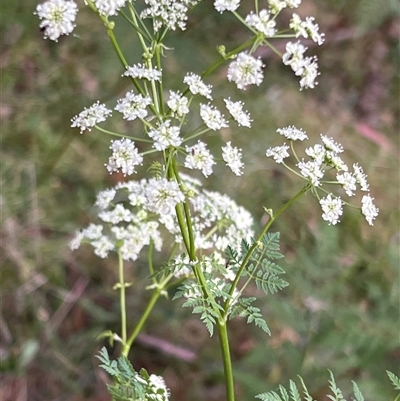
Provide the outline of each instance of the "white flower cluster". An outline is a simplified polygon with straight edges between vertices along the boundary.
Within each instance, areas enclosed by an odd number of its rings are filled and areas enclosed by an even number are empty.
[[[135,64],[135,65],[127,67],[127,71],[124,72],[123,76],[128,76],[133,78],[144,79],[151,81],[161,81],[162,73],[163,72],[155,68],[148,68],[141,64]]]
[[[76,249],[83,243],[88,243],[93,246],[95,254],[103,258],[107,257],[109,252],[120,249],[124,260],[136,260],[143,248],[153,242],[156,250],[161,252],[163,241],[160,229],[163,225],[167,231],[174,236],[177,243],[181,243],[182,239],[175,213],[175,206],[184,201],[185,196],[175,181],[155,178],[148,180],[121,182],[115,187],[104,191],[98,194],[95,204],[100,210],[98,216],[103,224],[91,224],[83,230],[78,232],[70,243],[71,249]],[[223,254],[228,244],[235,249],[239,249],[241,239],[250,240],[253,234],[252,228],[253,220],[249,212],[238,205],[226,195],[222,195],[216,192],[200,191],[200,182],[183,174],[182,178],[185,188],[195,195],[189,198],[193,213],[193,226],[196,248],[200,250],[215,250]]]
[[[129,139],[124,138],[120,140],[111,141],[111,145],[110,148],[113,152],[108,162],[105,166],[110,173],[115,172],[121,171],[125,176],[135,173],[135,166],[142,164],[143,160],[143,156],[139,154],[138,150],[135,146],[135,143]]]
[[[186,29],[187,12],[200,1],[198,0],[165,0],[161,1],[157,0],[144,0],[148,7],[141,12],[140,18],[153,18],[153,30],[158,31],[164,26],[171,30],[175,30],[178,28],[182,30]]]
[[[87,109],[86,108],[80,113],[76,116],[72,118],[71,123],[72,121],[71,127],[79,127],[82,134],[86,130],[90,131],[92,127],[101,122],[105,121],[107,117],[111,115],[112,111],[106,108],[105,104],[100,104],[98,100],[97,102]]]
[[[365,192],[369,192],[369,185],[365,174],[361,166],[357,164],[353,164],[353,171],[349,171],[349,168],[339,155],[343,152],[343,148],[341,144],[337,143],[331,138],[321,134],[321,142],[305,149],[305,153],[309,156],[310,160],[299,160],[296,154],[293,154],[297,160],[298,174],[308,181],[315,189],[322,186],[322,184],[339,184],[347,196],[351,197],[355,195],[357,188]],[[339,197],[329,193],[325,198],[320,199],[320,204],[323,211],[322,218],[332,224],[337,224],[342,214],[343,201]],[[377,217],[379,210],[373,203],[373,199],[369,193],[363,196],[362,201],[361,211],[370,225],[373,225],[373,220]],[[290,156],[288,150],[291,148],[285,144],[284,145],[269,148],[266,152],[266,157],[272,157],[276,163],[281,163],[285,165],[284,160]],[[291,141],[297,140],[302,141],[309,139],[303,130],[290,126],[276,131]],[[331,172],[336,170],[335,181],[328,180],[323,181],[325,174],[325,169]]]
[[[286,46],[286,51],[283,55],[282,60],[285,65],[289,65],[297,76],[301,77],[300,81],[300,85],[301,89],[306,88],[313,88],[317,84],[316,79],[319,74],[318,69],[317,58],[316,56],[310,57],[304,57],[304,52],[308,49],[299,42],[295,43],[289,41]]]
[[[74,23],[78,10],[76,3],[74,1],[66,0],[48,0],[38,5],[35,12],[41,20],[39,28],[44,29],[44,38],[48,38],[54,41],[58,41],[58,38],[62,35],[67,35],[73,31],[75,27]]]
[[[253,11],[246,17],[245,22],[251,27],[255,28],[255,30],[265,35],[265,37],[273,37],[277,31],[275,27],[276,23],[275,19],[270,18],[271,16],[270,12],[266,9],[262,9],[257,15]]]
[[[246,89],[247,85],[252,85],[254,84],[258,86],[260,85],[263,79],[263,74],[262,70],[263,64],[261,60],[254,57],[244,52],[241,53],[239,53],[235,61],[231,62],[229,66],[227,76],[229,81],[233,81],[239,89]]]
[[[171,126],[171,120],[168,120],[162,123],[159,123],[156,129],[150,129],[148,134],[154,141],[154,146],[157,150],[161,151],[166,149],[171,146],[175,147],[179,146],[182,142],[182,138],[180,136],[180,128],[176,126]]]
[[[93,0],[93,2],[97,9],[99,13],[100,14],[107,17],[117,15],[119,10],[123,7],[124,7],[127,0]],[[86,0],[84,4],[87,4]]]

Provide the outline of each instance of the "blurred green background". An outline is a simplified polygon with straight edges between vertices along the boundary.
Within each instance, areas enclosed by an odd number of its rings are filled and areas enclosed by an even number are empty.
[[[372,228],[357,213],[347,208],[339,226],[328,226],[321,218],[317,201],[309,195],[293,206],[273,228],[280,231],[289,288],[258,302],[272,331],[271,337],[241,320],[231,321],[230,328],[238,400],[249,400],[301,374],[318,401],[326,400],[328,368],[333,371],[346,396],[354,379],[369,401],[394,400],[394,392],[384,370],[400,374],[399,303],[399,45],[400,26],[398,2],[389,0],[303,1],[299,14],[316,16],[327,42],[321,47],[310,46],[309,54],[318,54],[321,74],[317,89],[299,92],[297,78],[266,48],[259,51],[266,66],[264,84],[242,93],[226,82],[226,65],[211,79],[215,95],[243,99],[254,120],[252,129],[225,129],[220,135],[244,150],[245,173],[240,179],[218,166],[206,187],[226,193],[252,212],[259,226],[264,221],[263,206],[276,209],[300,189],[303,184],[264,156],[268,147],[283,143],[275,129],[291,124],[304,128],[313,140],[323,132],[345,145],[348,163],[359,162],[368,174],[371,190],[381,214]],[[75,33],[55,43],[43,40],[33,0],[1,2],[1,150],[1,240],[0,400],[55,400],[107,400],[105,377],[93,355],[104,345],[95,337],[105,329],[118,330],[119,315],[117,293],[111,289],[116,280],[116,260],[99,260],[88,247],[72,253],[67,246],[74,232],[94,219],[93,204],[96,192],[114,184],[122,177],[108,175],[104,165],[109,155],[109,138],[95,131],[81,135],[70,127],[70,118],[98,100],[111,105],[130,88],[120,76],[122,71],[101,23],[86,9],[81,9]],[[175,401],[224,401],[223,374],[216,337],[210,339],[203,325],[177,302],[160,301],[131,353],[134,366],[164,375]],[[166,42],[175,52],[168,52],[165,71],[173,89],[177,88],[186,71],[200,72],[217,57],[216,46],[224,44],[229,50],[248,37],[231,15],[215,13],[209,0],[191,13],[186,34],[172,34]],[[140,263],[125,268],[134,285],[128,290],[129,320],[134,325],[150,296],[144,289],[148,278]],[[130,63],[139,62],[141,53],[133,35],[121,19],[116,30]],[[241,2],[250,10],[251,2]]]

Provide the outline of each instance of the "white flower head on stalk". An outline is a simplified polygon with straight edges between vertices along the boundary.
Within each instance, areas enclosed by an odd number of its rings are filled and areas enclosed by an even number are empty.
[[[301,129],[299,129],[293,126],[289,126],[285,128],[280,128],[275,132],[277,132],[281,135],[285,136],[287,139],[292,140],[298,140],[303,141],[308,139],[308,137],[305,131]]]
[[[246,16],[245,22],[259,32],[265,35],[265,37],[273,37],[277,31],[275,27],[277,22],[273,19],[270,19],[270,14],[268,10],[264,9],[257,14],[253,12]]]
[[[284,65],[289,65],[295,73],[302,67],[304,56],[305,51],[306,52],[307,48],[302,44],[299,41],[295,43],[293,42],[288,42],[286,45],[286,51],[282,57],[282,61]]]
[[[325,38],[323,33],[319,33],[319,28],[318,24],[314,23],[315,17],[307,17],[305,21],[302,21],[298,14],[294,13],[290,22],[289,27],[295,31],[296,37],[301,36],[305,38],[309,38],[320,46],[324,42]]]
[[[276,14],[280,12],[282,10],[287,7],[286,1],[284,0],[269,0],[269,12],[272,14]]]
[[[199,0],[144,0],[148,7],[141,12],[140,17],[141,19],[148,18],[153,18],[153,28],[156,32],[164,26],[171,30],[175,30],[178,28],[185,31],[186,27],[187,13],[191,7],[198,3]]]
[[[321,144],[315,144],[314,146],[306,148],[305,153],[317,162],[322,164],[324,161],[326,157],[326,152],[327,154],[325,147]]]
[[[205,105],[206,104],[200,104],[200,115],[202,119],[206,126],[212,130],[216,131],[224,127],[228,127],[228,123],[225,118],[222,114],[216,107],[209,104]]]
[[[244,165],[241,160],[242,154],[241,150],[236,147],[231,147],[231,142],[227,142],[226,146],[222,148],[222,157],[225,162],[230,169],[231,169],[233,173],[239,176],[243,174],[242,170]]]
[[[318,68],[317,57],[316,56],[312,57],[308,57],[303,60],[299,69],[295,73],[296,75],[301,77],[300,82],[300,91],[304,88],[314,88],[318,83],[316,80],[319,75]]]
[[[215,0],[214,2],[214,6],[216,10],[222,14],[224,11],[228,11],[233,12],[240,6],[240,0]]]
[[[303,158],[303,160],[297,164],[298,167],[300,171],[301,175],[309,180],[313,186],[320,186],[321,184],[320,180],[323,178],[324,174],[324,170],[322,168],[322,164],[317,161],[314,160],[305,162]]]
[[[369,225],[373,226],[373,220],[378,216],[379,210],[374,204],[373,202],[374,198],[373,198],[368,194],[363,196],[361,209],[362,213],[367,221]]]
[[[229,112],[233,118],[238,124],[240,126],[244,126],[250,128],[251,126],[252,120],[249,113],[248,112],[243,110],[243,102],[239,101],[235,102],[231,101],[229,97],[228,99],[224,99],[224,101]]]
[[[161,151],[166,149],[170,146],[177,147],[182,143],[182,138],[178,135],[180,135],[180,128],[176,126],[171,126],[171,120],[168,120],[158,125],[157,129],[153,129],[148,132],[148,134],[154,141],[154,146],[157,150]]]
[[[133,91],[128,91],[124,98],[118,100],[117,105],[114,109],[123,114],[123,118],[129,121],[135,120],[137,118],[144,119],[147,115],[149,111],[145,108],[153,102],[149,96],[143,97],[141,94],[135,95]]]
[[[106,108],[105,104],[100,104],[98,100],[94,105],[87,109],[86,108],[80,113],[76,116],[72,118],[71,123],[72,121],[71,127],[76,127],[80,128],[81,134],[86,130],[91,131],[91,128],[97,124],[106,120],[106,118],[112,114],[112,111]]]
[[[339,197],[333,197],[331,193],[326,197],[321,199],[319,203],[320,203],[323,212],[322,217],[324,220],[329,222],[329,224],[336,225],[339,221],[340,216],[343,214],[343,203]]]
[[[123,7],[124,7],[127,0],[93,0],[94,3],[99,13],[100,14],[107,17],[117,15],[119,10]],[[85,0],[85,4],[87,4],[86,2]]]
[[[173,115],[179,118],[180,118],[189,113],[188,102],[188,98],[184,96],[178,91],[170,91],[170,95],[167,104],[170,108],[173,113]]]
[[[238,54],[236,60],[231,62],[229,66],[227,76],[229,81],[234,81],[239,89],[245,89],[249,85],[255,84],[255,85],[259,86],[263,79],[263,72],[262,70],[263,64],[260,58],[256,59],[256,58],[244,52]]]
[[[110,205],[116,194],[116,189],[112,188],[112,189],[105,190],[101,192],[99,192],[96,198],[95,206],[96,206],[103,210],[108,208]]]
[[[331,151],[335,153],[342,153],[344,150],[342,145],[334,141],[333,138],[327,136],[322,134],[320,134],[320,136],[324,145],[326,149],[326,150]]]
[[[212,85],[206,85],[203,81],[199,75],[192,73],[187,73],[185,77],[184,78],[183,82],[189,86],[189,88],[190,92],[194,95],[199,94],[211,100],[212,98],[211,93],[212,89]]]
[[[363,168],[356,163],[354,165],[353,163],[354,176],[357,182],[360,186],[362,191],[368,191],[369,189],[369,185],[367,181],[367,177],[363,170]]]
[[[126,176],[135,173],[135,166],[142,164],[143,160],[143,156],[139,154],[138,150],[135,146],[134,142],[129,139],[123,138],[122,140],[118,140],[112,141],[110,148],[113,152],[111,157],[109,159],[108,164],[105,165],[110,173],[120,171]]]
[[[205,142],[198,141],[198,143],[190,147],[188,146],[186,147],[187,157],[186,155],[184,166],[190,169],[196,169],[201,170],[204,176],[207,177],[212,174],[212,166],[215,164],[214,159],[210,152],[207,148]]]
[[[162,71],[155,68],[146,68],[144,65],[140,64],[135,64],[135,65],[127,67],[127,69],[124,73],[123,76],[128,76],[134,78],[141,79],[145,79],[151,81],[161,81],[162,73]]]
[[[356,179],[352,174],[348,172],[344,172],[344,173],[336,175],[337,182],[342,186],[348,196],[354,196],[355,194],[355,190],[357,189],[356,184]]]
[[[180,191],[179,186],[176,181],[170,181],[167,179],[163,178],[161,179],[151,179],[149,180],[145,190],[145,194],[148,204],[147,202],[146,208],[151,211],[161,215],[175,213],[174,209],[177,204],[183,202],[185,198],[184,194]]]
[[[78,10],[76,3],[74,1],[58,0],[49,0],[38,5],[35,12],[41,20],[39,28],[44,29],[44,39],[48,38],[57,42],[59,37],[62,35],[67,35],[73,31],[75,27],[74,23]]]
[[[281,146],[272,147],[268,149],[267,148],[266,155],[268,157],[273,157],[274,161],[279,164],[279,163],[283,163],[283,159],[288,157],[290,156],[288,152],[289,147],[285,144]]]

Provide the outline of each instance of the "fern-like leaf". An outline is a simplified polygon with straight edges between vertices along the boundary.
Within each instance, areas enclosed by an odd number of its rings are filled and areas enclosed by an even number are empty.
[[[395,390],[400,390],[400,378],[398,377],[393,373],[389,371],[386,371],[389,378],[392,383],[393,387],[394,385]]]
[[[295,401],[314,401],[307,388],[302,378],[298,375],[303,390],[304,398],[302,398],[299,390],[297,386],[294,381],[290,380],[289,385],[289,393],[282,385],[279,385],[280,396],[277,392],[273,391],[256,395],[255,399],[257,398],[263,401],[289,401],[289,394],[290,392],[290,400]],[[327,398],[334,401],[345,401],[341,391],[337,386],[333,375],[331,371],[329,371],[330,375],[330,381],[329,379],[330,388],[334,394],[336,398],[331,395],[327,395]],[[353,385],[354,401],[364,401],[364,398],[362,394],[357,385],[353,381]],[[389,372],[388,373],[390,378]]]

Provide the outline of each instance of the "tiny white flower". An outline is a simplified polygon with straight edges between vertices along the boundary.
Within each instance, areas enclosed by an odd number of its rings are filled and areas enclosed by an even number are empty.
[[[367,221],[372,227],[373,223],[373,220],[378,216],[379,210],[374,204],[373,202],[374,198],[372,198],[369,194],[363,196],[361,210]]]
[[[242,169],[244,165],[241,160],[242,154],[241,150],[236,147],[232,148],[231,143],[232,142],[227,142],[226,146],[221,148],[223,152],[222,155],[223,159],[233,172],[238,176],[242,175],[243,173]]]
[[[161,70],[159,70],[155,68],[148,68],[141,64],[135,64],[135,65],[127,67],[127,71],[124,72],[123,76],[128,76],[134,78],[142,79],[146,79],[150,81],[159,81],[161,80],[162,74]]]
[[[319,162],[319,163],[323,163],[325,159],[326,155],[326,150],[324,146],[320,144],[316,144],[312,147],[309,147],[305,149],[305,153],[313,159]]]
[[[127,0],[93,0],[94,3],[100,14],[104,16],[110,16],[117,15],[120,8],[124,7],[125,4]],[[87,4],[86,2],[85,0],[85,4]]]
[[[181,117],[189,113],[188,102],[188,98],[184,96],[179,92],[170,91],[170,95],[167,104],[173,112],[174,116]]]
[[[288,149],[291,148],[285,144],[283,145],[269,148],[266,152],[266,156],[269,157],[273,157],[274,161],[277,163],[283,163],[283,159],[289,157]]]
[[[225,11],[232,11],[230,12],[236,11],[240,4],[240,0],[215,0],[214,2],[214,6],[217,11],[221,13],[223,13]]]
[[[249,85],[255,84],[255,85],[259,86],[263,79],[263,72],[262,70],[263,64],[260,58],[256,59],[256,58],[244,52],[238,54],[236,60],[231,62],[229,66],[227,76],[229,81],[234,81],[239,89],[245,89]]]
[[[184,194],[180,191],[178,183],[174,181],[170,181],[164,178],[162,179],[150,179],[147,186],[145,190],[145,195],[148,202],[146,206],[149,210],[156,213],[161,215],[174,213],[176,211],[174,209],[177,203],[183,202],[185,198]]]
[[[320,46],[324,41],[324,34],[319,33],[319,28],[318,24],[314,23],[315,17],[307,17],[305,21],[302,21],[298,14],[293,14],[292,18],[290,22],[289,27],[293,29],[296,33],[296,37],[302,36],[305,38],[309,38],[315,42]]]
[[[299,7],[300,3],[301,5],[301,0],[286,0],[287,6],[291,8],[295,8]]]
[[[344,172],[344,173],[335,175],[339,185],[340,183],[348,196],[354,196],[356,188],[356,179],[352,174],[348,172]]]
[[[206,104],[200,104],[200,115],[203,121],[207,127],[215,131],[216,131],[224,127],[228,127],[228,123],[225,118],[219,110],[215,107],[209,104],[205,105]]]
[[[153,129],[148,132],[148,134],[154,141],[154,146],[157,150],[161,151],[166,149],[170,146],[177,147],[182,143],[182,138],[178,135],[180,135],[180,128],[176,126],[171,126],[171,120],[168,120],[158,125],[157,129]]]
[[[304,141],[304,140],[308,139],[306,132],[293,126],[289,126],[285,128],[281,128],[277,129],[277,132],[281,135],[285,136],[287,139]]]
[[[258,15],[253,12],[246,16],[245,22],[250,26],[255,28],[259,32],[263,33],[267,37],[273,37],[277,31],[275,27],[276,23],[274,19],[270,19],[270,15],[268,10],[262,9]]]
[[[139,154],[138,150],[135,146],[134,142],[127,138],[123,138],[122,140],[111,141],[110,149],[112,149],[113,153],[109,159],[108,164],[105,165],[110,173],[119,171],[120,170],[125,176],[133,174],[135,172],[135,166],[142,164],[143,160],[143,156]]]
[[[141,19],[148,18],[152,18],[153,22],[153,30],[158,31],[164,26],[171,30],[175,30],[178,28],[185,31],[186,27],[187,13],[191,7],[198,3],[199,0],[146,0],[145,2],[148,7],[141,12],[140,17]]]
[[[328,137],[322,134],[320,134],[320,136],[324,145],[326,149],[332,151],[336,153],[342,153],[343,151],[343,147],[341,144],[337,143],[330,137]]]
[[[39,28],[44,29],[44,39],[48,38],[54,41],[58,41],[58,38],[62,35],[67,35],[73,31],[75,27],[74,23],[78,9],[76,4],[74,1],[58,0],[49,0],[37,5],[35,15],[36,13],[41,20]]]
[[[113,188],[111,189],[110,189],[99,192],[96,198],[95,206],[99,207],[101,209],[107,209],[110,205],[110,203],[114,198],[116,194],[116,190]]]
[[[318,161],[312,160],[314,161],[310,161],[304,162],[304,158],[302,161],[297,164],[301,174],[306,178],[309,179],[313,186],[321,186],[320,179],[322,179],[324,175],[324,171],[322,170],[321,165]]]
[[[91,128],[97,124],[105,121],[107,117],[111,115],[112,111],[106,108],[105,104],[99,104],[99,100],[88,109],[85,108],[81,113],[71,119],[71,127],[79,127],[82,134],[86,130],[91,131]]]
[[[322,217],[324,220],[329,222],[330,224],[335,225],[339,222],[340,217],[343,213],[343,203],[339,197],[332,197],[332,194],[329,194],[327,197],[323,198],[319,201],[323,212]]]
[[[132,215],[129,209],[126,209],[122,204],[118,203],[113,210],[109,211],[104,211],[98,214],[99,218],[105,222],[111,223],[115,225],[121,222],[130,222],[132,219]]]
[[[189,86],[189,88],[190,92],[194,95],[199,94],[211,100],[212,98],[211,93],[212,89],[212,85],[206,85],[203,81],[199,75],[192,73],[188,73],[184,78],[183,82]]]
[[[269,0],[269,9],[272,14],[276,14],[280,12],[283,9],[287,7],[286,1],[284,0]]]
[[[307,57],[302,60],[300,68],[295,71],[296,76],[301,76],[300,83],[300,91],[304,88],[314,88],[318,83],[316,80],[319,75],[318,68],[317,57]]]
[[[124,98],[118,100],[115,109],[116,110],[123,114],[123,118],[129,121],[135,120],[137,118],[143,119],[147,116],[148,112],[146,107],[152,103],[151,98],[147,96],[143,97],[141,94],[135,95],[133,91],[128,91]]]
[[[115,249],[115,245],[114,244],[108,237],[103,235],[98,239],[94,241],[91,243],[94,249],[94,253],[98,256],[104,259],[105,258],[107,257],[109,252]]]
[[[69,247],[71,250],[75,250],[79,248],[81,243],[84,238],[84,233],[81,231],[77,231],[75,234],[74,238],[69,242]]]
[[[326,164],[331,166],[335,168],[338,171],[343,171],[347,172],[348,171],[348,167],[344,161],[334,152],[330,151],[326,151],[326,161],[325,159]]]
[[[190,169],[196,169],[201,170],[204,176],[207,177],[212,174],[212,166],[215,164],[214,159],[210,152],[206,147],[205,143],[199,141],[196,145],[190,147],[188,146],[186,147],[187,157],[186,155],[184,166]]]
[[[243,102],[239,101],[235,102],[231,101],[229,97],[228,99],[224,99],[224,101],[229,112],[234,119],[238,124],[240,126],[251,127],[252,119],[251,121],[250,115],[247,111],[243,111]]]
[[[84,237],[90,240],[94,240],[100,238],[102,235],[103,226],[102,225],[98,225],[91,223],[88,227],[83,230],[83,233]]]
[[[353,164],[354,176],[355,177],[357,182],[360,186],[362,191],[368,191],[369,189],[369,185],[367,181],[367,175],[364,173],[363,168],[356,163],[357,164]]]
[[[289,65],[295,73],[301,68],[302,68],[302,64],[304,59],[304,54],[307,49],[304,45],[299,42],[294,43],[289,41],[286,45],[286,52],[283,54],[282,59],[283,64]]]

